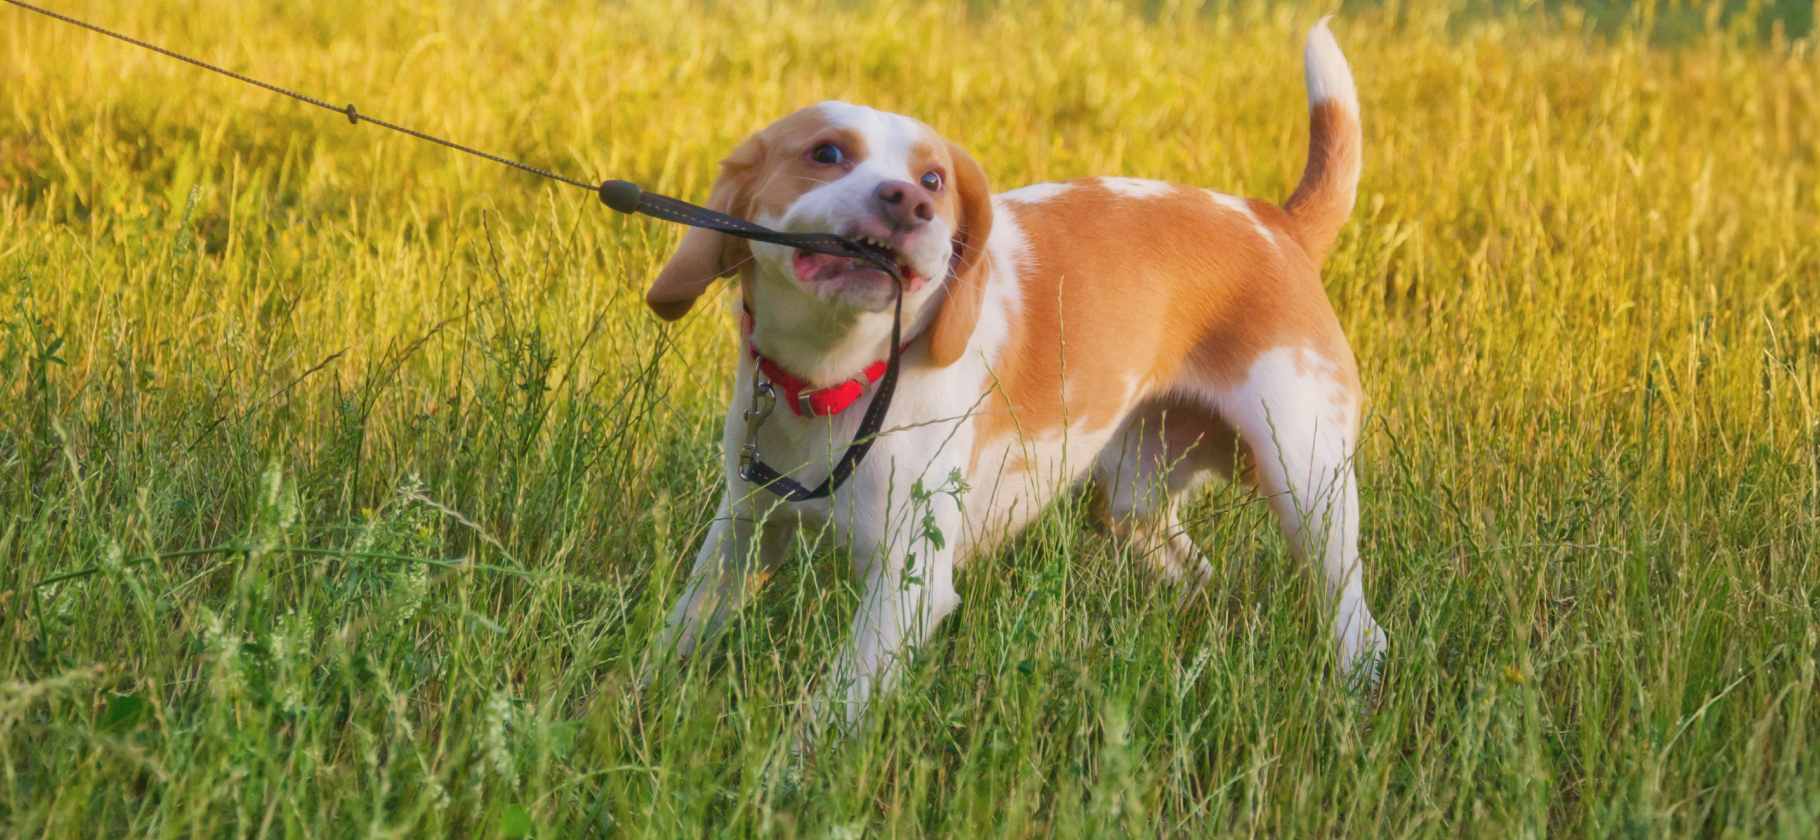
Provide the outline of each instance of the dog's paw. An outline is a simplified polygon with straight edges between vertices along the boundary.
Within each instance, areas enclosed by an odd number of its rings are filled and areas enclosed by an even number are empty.
[[[776,797],[781,800],[793,799],[801,795],[804,788],[805,770],[809,762],[811,753],[804,752],[799,738],[795,741],[774,760],[768,764],[764,772],[763,783],[772,788]]]
[[[1375,709],[1380,700],[1389,662],[1390,637],[1381,627],[1373,625],[1367,633],[1363,634],[1358,647],[1343,659],[1341,675],[1346,691],[1362,700],[1368,709]]]

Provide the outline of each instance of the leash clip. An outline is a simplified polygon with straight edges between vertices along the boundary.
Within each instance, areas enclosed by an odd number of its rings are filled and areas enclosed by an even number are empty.
[[[764,381],[755,381],[750,407],[742,413],[746,424],[745,443],[741,446],[738,473],[741,479],[749,482],[754,481],[753,466],[760,458],[757,442],[757,433],[774,411],[776,404],[776,393],[772,384]]]

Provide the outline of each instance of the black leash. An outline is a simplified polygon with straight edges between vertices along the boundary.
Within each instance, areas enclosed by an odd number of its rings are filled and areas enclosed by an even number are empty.
[[[826,497],[843,484],[867,454],[881,428],[897,383],[901,350],[902,280],[893,269],[890,274],[898,285],[891,334],[891,348],[886,370],[878,383],[878,390],[869,406],[853,439],[827,478],[812,491],[760,461],[755,439],[758,426],[770,414],[770,406],[758,415],[753,409],[746,412],[747,440],[741,451],[739,473],[742,479],[766,488],[792,502],[807,501]],[[770,383],[758,383],[756,369],[754,375],[755,402],[759,393],[766,394],[774,407],[775,397]]]
[[[897,290],[887,368],[859,428],[831,475],[812,491],[760,461],[750,435],[741,457],[740,475],[744,480],[760,485],[792,502],[828,497],[843,484],[866,455],[882,427],[897,382],[901,355],[902,277],[896,263],[848,238],[822,233],[785,233],[673,198],[646,192],[630,182],[609,180],[596,185],[537,168],[359,113],[353,104],[340,107],[66,16],[16,0],[3,0],[9,4],[171,57],[216,73],[343,115],[355,126],[363,121],[552,180],[596,192],[604,205],[624,214],[642,213],[658,219],[711,230],[746,239],[766,242],[833,256],[862,260],[890,275]],[[755,388],[769,389],[769,384],[755,382]],[[753,412],[747,412],[748,424],[754,423]]]

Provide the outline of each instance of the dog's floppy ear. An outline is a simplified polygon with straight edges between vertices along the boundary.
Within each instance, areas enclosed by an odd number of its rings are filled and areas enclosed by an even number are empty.
[[[707,291],[718,277],[731,276],[735,267],[750,256],[750,250],[745,240],[702,228],[690,228],[684,235],[675,253],[657,276],[646,296],[646,304],[663,320],[675,320],[688,313],[697,298]],[[720,173],[704,206],[709,209],[744,218],[750,199],[750,188],[766,152],[759,135],[753,135],[720,164]]]
[[[950,274],[946,281],[945,298],[933,326],[930,347],[931,361],[938,366],[947,366],[964,356],[981,313],[989,271],[989,260],[985,248],[992,227],[993,217],[989,184],[983,170],[976,161],[957,145],[949,142],[953,184],[959,204],[959,217],[953,241],[954,249]]]

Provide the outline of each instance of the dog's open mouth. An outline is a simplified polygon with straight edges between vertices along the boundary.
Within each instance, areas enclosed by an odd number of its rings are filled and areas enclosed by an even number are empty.
[[[852,281],[873,280],[888,280],[888,275],[868,262],[852,258],[835,256],[798,249],[794,254],[793,267],[798,280],[805,283],[823,283],[836,280]],[[852,238],[868,250],[895,263],[906,284],[906,291],[912,291],[921,279],[899,251],[882,240],[865,234],[854,234]]]

